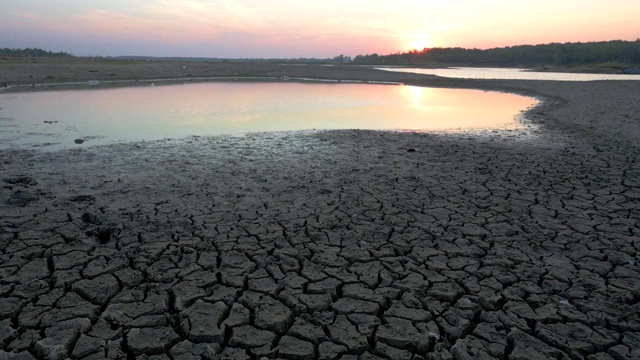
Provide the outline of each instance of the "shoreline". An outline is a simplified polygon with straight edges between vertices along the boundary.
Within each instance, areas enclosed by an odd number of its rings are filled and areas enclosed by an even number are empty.
[[[631,359],[640,357],[640,165],[640,82],[561,83],[557,82],[454,80],[407,74],[386,74],[364,69],[308,67],[310,75],[322,78],[396,81],[412,85],[505,91],[546,99],[525,115],[538,126],[539,138],[532,142],[503,137],[353,130],[283,133],[254,133],[243,136],[195,136],[182,139],[108,145],[52,152],[0,149],[0,357],[64,359],[140,358],[197,357],[329,359],[457,359],[481,356],[499,359],[550,358]],[[245,66],[234,70],[292,77],[305,69]],[[234,71],[231,64],[216,71]]]
[[[51,82],[28,85],[24,83],[27,78],[17,79],[19,84],[11,85],[0,93],[10,93],[39,91],[94,90],[155,85],[163,85],[214,82],[284,82],[354,84],[409,85],[427,87],[460,88],[473,88],[479,90],[512,93],[518,94],[518,90],[481,84],[472,87],[459,79],[449,79],[426,75],[404,74],[394,74],[378,70],[372,67],[340,65],[334,66],[314,65],[296,66],[281,64],[257,63],[243,63],[239,64],[217,63],[212,70],[196,69],[201,72],[210,70],[218,75],[211,77],[187,77],[171,78],[166,75],[162,77],[157,73],[148,73],[146,78],[109,80],[85,80],[92,78],[85,75],[77,75],[79,81],[71,83],[63,82]],[[476,130],[470,129],[458,131],[429,131],[439,135],[453,134],[464,135],[474,133],[478,136],[489,136],[514,137],[514,130]],[[515,137],[522,139],[531,137],[535,130],[532,122],[526,119],[532,108],[526,108],[524,112],[516,115],[526,128],[518,130]],[[57,75],[52,78],[69,77],[68,69],[51,66],[48,71]],[[539,94],[532,97],[540,104],[542,100]],[[434,79],[426,84],[415,80]],[[280,70],[279,76],[273,76],[274,68]],[[252,73],[252,76],[237,76],[239,73]],[[231,76],[223,76],[222,73],[231,73]],[[93,146],[90,144],[83,144],[82,147]],[[334,76],[336,68],[339,76]],[[204,63],[205,68],[212,64]],[[308,76],[309,72],[317,77]],[[236,65],[241,68],[234,71]],[[174,64],[173,68],[181,68]],[[352,78],[350,74],[358,75]]]
[[[170,85],[178,83],[229,82],[290,82],[313,83],[335,83],[356,84],[360,83],[367,84],[394,85],[405,85],[399,82],[386,81],[348,80],[338,80],[317,78],[301,77],[263,77],[259,76],[251,77],[195,77],[163,78],[116,80],[107,80],[103,81],[93,80],[89,80],[81,82],[50,83],[18,84],[0,88],[0,94],[5,93],[63,90],[96,90],[108,88],[139,86],[143,86],[151,84],[164,85]]]

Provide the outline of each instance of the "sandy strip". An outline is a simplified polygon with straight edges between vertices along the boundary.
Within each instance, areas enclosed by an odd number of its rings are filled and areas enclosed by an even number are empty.
[[[482,136],[356,131],[251,134],[244,137],[195,137],[186,139],[92,147],[56,152],[0,150],[0,358],[149,358],[312,359],[544,359],[640,359],[640,169],[640,82],[604,82],[584,83],[448,80],[346,67],[306,69],[273,65],[263,71],[289,76],[402,82],[427,86],[467,87],[511,91],[541,97],[546,102],[526,115],[536,125],[534,137],[520,138],[516,132]]]

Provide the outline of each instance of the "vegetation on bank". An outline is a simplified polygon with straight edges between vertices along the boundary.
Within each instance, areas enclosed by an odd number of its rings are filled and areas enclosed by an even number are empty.
[[[592,66],[596,65],[612,67],[621,66],[635,66],[640,65],[640,38],[635,41],[624,41],[620,40],[600,42],[574,43],[555,43],[539,45],[524,45],[483,50],[479,49],[451,48],[433,48],[386,55],[373,54],[356,56],[353,62],[357,64],[388,65],[406,65],[461,64],[477,66],[544,66],[548,65],[567,66]]]
[[[633,41],[616,40],[612,41],[577,43],[555,43],[536,45],[521,45],[508,47],[487,49],[445,48],[427,48],[420,50],[415,49],[407,52],[384,55],[373,54],[357,56],[353,59],[342,54],[333,58],[263,59],[235,59],[213,58],[126,56],[110,57],[96,57],[102,59],[121,60],[126,59],[130,61],[147,60],[237,62],[332,63],[344,64],[385,65],[436,66],[447,65],[523,67],[564,66],[598,66],[610,68],[640,68],[640,39]],[[66,58],[75,56],[65,52],[54,52],[36,48],[15,49],[7,48],[0,48],[0,56],[16,58]]]
[[[64,52],[54,52],[45,50],[38,48],[12,49],[10,48],[0,48],[0,56],[23,57],[71,57],[74,55]]]

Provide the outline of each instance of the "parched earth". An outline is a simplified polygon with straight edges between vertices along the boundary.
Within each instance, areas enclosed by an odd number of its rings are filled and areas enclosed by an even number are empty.
[[[513,132],[482,136],[356,131],[251,134],[243,137],[200,137],[49,152],[18,150],[1,151],[0,227],[0,359],[136,359],[640,359],[640,165],[638,146],[640,119],[635,84],[535,85],[519,82],[520,91],[549,95],[547,105],[532,111],[528,117],[539,126],[523,139]]]

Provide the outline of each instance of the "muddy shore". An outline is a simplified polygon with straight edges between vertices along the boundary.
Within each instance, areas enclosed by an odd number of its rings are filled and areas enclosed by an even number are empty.
[[[531,136],[522,137],[516,132],[449,135],[371,131],[333,131],[249,134],[243,137],[205,137],[88,147],[60,151],[0,150],[0,359],[132,359],[475,359],[640,359],[640,177],[640,82],[557,82],[456,80],[346,66],[206,63],[68,64],[45,63],[35,66],[0,64],[0,83],[18,84],[191,77],[301,77],[364,81],[390,81],[418,85],[509,91],[542,98],[543,104],[527,113]]]

